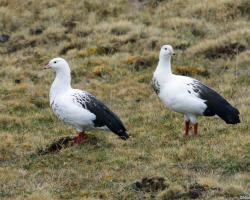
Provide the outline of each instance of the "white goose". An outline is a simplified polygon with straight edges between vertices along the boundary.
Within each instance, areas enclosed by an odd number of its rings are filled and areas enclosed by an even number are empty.
[[[50,92],[50,104],[54,113],[62,120],[67,123],[75,127],[79,135],[74,138],[74,143],[79,144],[83,142],[87,138],[84,131],[87,130],[96,128],[108,130],[112,131],[122,139],[125,140],[129,137],[123,124],[119,118],[110,109],[88,92],[76,89],[72,89],[71,84],[71,78],[70,69],[68,63],[62,58],[53,58],[44,69],[53,69],[56,73],[56,77],[51,87]]]
[[[188,136],[189,129],[190,123],[193,124],[193,132],[194,136],[198,136],[198,129],[197,116],[212,116],[217,115],[227,123],[230,124],[235,124],[240,123],[239,115],[239,111],[228,103],[225,99],[216,92],[200,82],[200,81],[193,79],[189,77],[177,75],[172,74],[171,67],[171,57],[174,53],[173,49],[171,45],[165,45],[161,47],[158,64],[153,76],[153,87],[155,91],[158,95],[162,102],[169,108],[174,111],[184,114],[185,124],[185,136]]]

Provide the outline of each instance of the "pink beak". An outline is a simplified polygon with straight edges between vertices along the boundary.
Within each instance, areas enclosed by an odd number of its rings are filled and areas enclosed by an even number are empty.
[[[48,63],[45,67],[44,65],[44,69],[50,69],[51,67]]]

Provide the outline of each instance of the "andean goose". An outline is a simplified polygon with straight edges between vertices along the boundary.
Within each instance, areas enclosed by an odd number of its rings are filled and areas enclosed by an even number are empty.
[[[79,144],[83,142],[86,138],[86,134],[83,131],[96,128],[110,130],[124,140],[128,139],[127,131],[120,119],[106,106],[102,102],[97,99],[91,94],[85,91],[71,88],[71,79],[70,68],[67,62],[62,58],[53,58],[44,69],[51,69],[56,72],[56,76],[51,87],[49,97],[50,101],[50,105],[53,111],[60,119],[76,128],[78,135],[74,139],[74,143]]]
[[[155,91],[163,103],[169,108],[174,111],[184,114],[185,124],[185,136],[189,136],[188,135],[190,123],[194,125],[193,132],[194,136],[198,136],[198,129],[197,116],[212,116],[217,115],[222,119],[228,124],[235,124],[240,123],[239,111],[231,105],[220,95],[216,92],[199,81],[189,77],[185,76],[178,75],[174,75],[171,70],[171,57],[174,53],[173,49],[171,45],[165,45],[161,47],[159,58],[159,61],[156,69],[153,75],[153,79],[152,83]]]

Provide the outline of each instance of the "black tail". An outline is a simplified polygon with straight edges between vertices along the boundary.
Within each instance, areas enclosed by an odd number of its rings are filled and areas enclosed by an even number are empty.
[[[126,140],[130,137],[129,136],[126,131],[122,131],[124,132],[120,132],[120,133],[116,135],[119,135],[122,140]]]
[[[123,124],[116,114],[114,113],[106,107],[105,109],[103,106],[103,109],[105,117],[103,120],[103,121],[108,128],[114,133],[120,137],[121,139],[126,140],[129,138],[127,131]]]
[[[235,124],[240,123],[240,119],[239,116],[240,114],[238,110],[231,105],[224,99],[220,96],[216,96],[216,99],[215,97],[211,100],[205,102],[205,103],[207,106],[207,107],[203,114],[206,116],[212,116],[217,115],[222,119],[228,124]]]
[[[221,108],[215,110],[217,115],[221,118],[228,124],[235,124],[240,123],[240,121],[239,114],[240,114],[238,110],[229,104],[226,105]]]
[[[195,81],[194,84],[195,89],[198,89],[199,96],[200,98],[205,100],[205,102],[204,102],[207,106],[206,110],[203,113],[203,115],[208,116],[212,116],[217,115],[222,119],[228,124],[235,124],[240,123],[240,120],[239,115],[240,115],[239,111],[227,102],[223,97],[213,90],[205,85],[198,81]]]
[[[89,101],[86,101],[85,104],[88,110],[96,115],[96,119],[93,121],[95,126],[96,127],[100,127],[107,126],[110,130],[121,138],[121,139],[126,140],[129,138],[127,131],[123,124],[117,115],[114,113],[105,105],[100,101],[90,94],[88,94]]]

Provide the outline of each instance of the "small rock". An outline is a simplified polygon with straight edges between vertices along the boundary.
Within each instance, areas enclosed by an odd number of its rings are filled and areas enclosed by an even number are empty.
[[[195,184],[189,187],[189,189],[188,194],[191,199],[195,199],[200,197],[201,195],[202,197],[203,192],[207,191],[205,190],[207,189],[203,186],[198,184]]]
[[[38,35],[43,33],[43,27],[35,27],[37,28],[30,29],[30,34],[34,35]]]
[[[18,84],[22,83],[21,82],[21,80],[19,79],[15,79],[15,83]]]
[[[138,98],[134,100],[138,103],[142,101],[140,100],[142,99]]]
[[[8,41],[10,37],[10,36],[6,34],[2,34],[1,36],[0,34],[0,42],[3,43]]]
[[[70,29],[72,29],[76,27],[77,23],[74,21],[67,21],[63,23],[64,26]]]
[[[164,190],[167,186],[163,177],[152,177],[150,178],[146,177],[139,181],[138,181],[132,184],[133,189],[135,189],[137,191],[152,192],[156,192]]]

